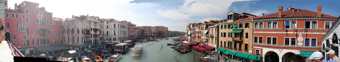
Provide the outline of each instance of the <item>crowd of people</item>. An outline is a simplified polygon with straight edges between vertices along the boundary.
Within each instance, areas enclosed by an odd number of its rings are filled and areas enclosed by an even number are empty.
[[[307,57],[307,62],[340,62],[340,58],[337,56],[336,55],[334,50],[330,50],[324,54],[323,53],[319,51],[312,53],[312,54],[308,59]]]

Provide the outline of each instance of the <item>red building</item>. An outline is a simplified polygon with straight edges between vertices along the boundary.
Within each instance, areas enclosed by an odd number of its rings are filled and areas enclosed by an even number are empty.
[[[316,11],[312,11],[303,9],[293,8],[289,8],[285,11],[283,7],[278,8],[277,12],[269,14],[259,17],[255,17],[253,23],[255,26],[253,33],[253,45],[254,43],[253,53],[256,54],[261,55],[263,61],[285,62],[290,61],[297,61],[302,60],[302,62],[304,58],[308,57],[310,52],[321,50],[322,40],[322,39],[326,33],[332,26],[335,21],[336,23],[336,17],[327,14],[323,14],[322,11],[322,7],[318,6]]]
[[[46,11],[43,7],[39,7],[39,4],[25,1],[18,5],[17,6],[16,4],[14,9],[6,9],[6,31],[10,33],[10,38],[11,42],[20,49],[25,49],[26,51],[33,50],[48,50],[51,49],[46,47],[51,47],[56,43],[62,39],[60,36],[61,30],[61,21],[53,21],[52,14],[52,13]],[[25,52],[28,53],[30,52]]]

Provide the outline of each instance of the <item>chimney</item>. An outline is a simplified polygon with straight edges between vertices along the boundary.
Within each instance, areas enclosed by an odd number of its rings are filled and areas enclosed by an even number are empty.
[[[320,3],[317,7],[317,16],[321,17],[322,15],[322,5]]]
[[[279,6],[277,11],[280,18],[282,16],[283,8],[283,6]]]

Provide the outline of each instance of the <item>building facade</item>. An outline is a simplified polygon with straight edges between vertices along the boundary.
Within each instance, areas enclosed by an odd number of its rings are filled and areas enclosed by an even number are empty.
[[[167,27],[161,26],[137,26],[139,38],[138,36],[138,39],[154,40],[157,38],[163,38],[167,37],[168,29]]]
[[[208,25],[207,32],[206,34],[205,32],[205,37],[207,40],[207,44],[210,46],[216,47],[219,45],[217,44],[219,40],[219,28],[218,30],[219,26],[217,24],[221,22],[217,20],[209,20],[211,21],[203,22]]]
[[[252,28],[251,24],[252,20],[253,19],[251,18],[256,16],[248,13],[230,13],[225,21],[224,19],[223,22],[217,25],[221,26],[219,27],[220,31],[219,30],[220,35],[219,44],[220,42],[219,47],[221,47],[227,49],[233,50],[241,52],[248,52],[246,53],[252,52],[251,50],[252,46],[252,42],[249,42],[253,39],[251,38],[252,34]]]
[[[322,13],[322,9],[321,6],[318,6],[316,12],[308,10],[293,8],[289,8],[285,11],[283,7],[278,8],[277,12],[266,15],[259,17],[255,17],[253,22],[254,26],[253,37],[254,46],[253,50],[255,55],[256,54],[263,56],[262,60],[265,61],[283,62],[292,61],[304,61],[303,58],[309,56],[305,54],[307,54],[313,51],[316,51],[321,50],[322,40],[322,39],[326,33],[330,28],[335,21],[336,17]]]
[[[340,28],[340,24],[339,20],[340,22],[340,17],[338,17],[337,20],[337,22],[332,25],[333,27],[327,32],[322,40],[322,52],[329,52],[327,51],[331,50],[335,51],[336,56],[338,56],[339,58],[340,54],[339,56],[340,52],[339,54],[340,49],[339,49],[340,47],[336,45],[339,45],[340,39],[339,41]],[[326,56],[328,55],[324,55],[324,58],[328,57]]]
[[[112,43],[113,42],[120,42],[124,40],[127,40],[128,36],[128,29],[127,25],[128,25],[126,21],[119,21],[112,19],[105,19],[94,16],[87,16],[83,15],[81,16],[74,16],[71,18],[67,19],[63,22],[64,30],[65,43],[74,46],[78,46],[86,44],[96,44],[106,42]]]
[[[188,25],[187,26],[186,30],[188,34],[187,33],[188,41],[194,43],[199,43],[204,41],[203,37],[204,39],[204,36],[203,36],[205,29],[204,31],[205,27],[203,23],[191,23]]]

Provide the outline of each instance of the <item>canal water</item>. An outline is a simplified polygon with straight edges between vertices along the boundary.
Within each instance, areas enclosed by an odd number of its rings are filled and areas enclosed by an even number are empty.
[[[136,46],[142,46],[143,50],[143,53],[140,59],[136,59],[131,56],[132,54],[132,52],[127,53],[127,54],[122,56],[122,58],[118,61],[121,62],[199,62],[196,60],[194,60],[195,53],[193,52],[192,52],[185,54],[181,54],[174,50],[168,46],[167,47],[167,43],[176,42],[171,39],[173,38],[168,38],[170,39],[164,39],[156,41],[154,41],[143,43],[136,44]]]

